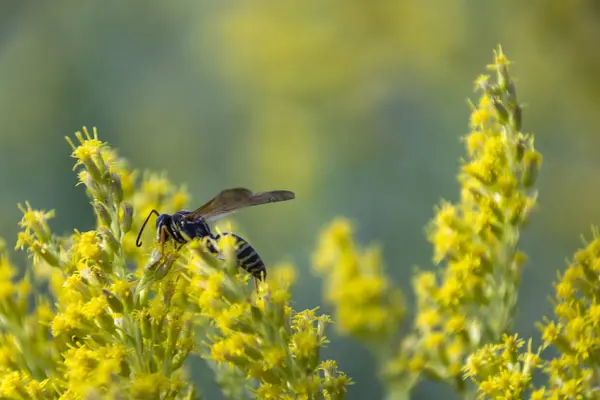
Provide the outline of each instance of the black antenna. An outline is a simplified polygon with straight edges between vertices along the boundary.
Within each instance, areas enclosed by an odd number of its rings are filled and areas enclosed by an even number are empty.
[[[141,247],[142,243],[141,242],[141,236],[146,225],[152,215],[155,214],[158,216],[159,214],[157,210],[153,209],[151,211],[146,219],[143,224],[138,234],[136,241],[136,245],[137,247]]]

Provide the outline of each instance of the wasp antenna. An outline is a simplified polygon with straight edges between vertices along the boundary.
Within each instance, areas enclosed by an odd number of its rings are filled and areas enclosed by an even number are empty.
[[[152,215],[155,214],[158,216],[159,214],[157,210],[153,209],[154,210],[151,210],[149,214],[145,220],[140,230],[136,239],[136,245],[137,247],[141,247],[142,243],[141,240],[141,236],[146,225]]]

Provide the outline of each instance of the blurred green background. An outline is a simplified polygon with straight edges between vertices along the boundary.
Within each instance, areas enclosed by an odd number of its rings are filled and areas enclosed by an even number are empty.
[[[186,183],[197,205],[228,186],[246,186],[255,190],[290,189],[298,193],[294,202],[239,213],[234,220],[269,265],[290,260],[300,269],[300,279],[294,290],[294,306],[299,309],[321,305],[321,285],[309,269],[318,231],[336,215],[346,215],[356,221],[360,242],[381,241],[389,274],[413,302],[409,282],[414,265],[431,268],[431,249],[422,230],[433,214],[432,207],[442,198],[457,200],[458,190],[455,176],[463,150],[459,137],[466,133],[474,80],[492,60],[492,50],[500,43],[514,64],[519,98],[525,103],[524,130],[537,134],[536,146],[545,156],[541,178],[539,208],[523,237],[523,247],[530,257],[521,292],[517,329],[522,336],[539,336],[533,322],[552,310],[548,300],[557,271],[580,244],[580,234],[588,234],[591,223],[599,223],[600,115],[600,3],[593,0],[527,2],[433,1],[324,1],[254,2],[154,1],[3,1],[0,7],[0,225],[0,233],[13,245],[20,215],[15,203],[29,200],[33,207],[57,210],[54,231],[89,230],[94,222],[83,188],[77,186],[65,137],[85,125],[98,127],[101,138],[117,148],[134,168],[166,171],[173,182]],[[370,355],[360,345],[332,334],[324,357],[333,358],[358,383],[350,388],[348,399],[380,398],[382,394]],[[195,362],[192,377],[206,386],[207,399],[220,399],[208,370]],[[445,388],[425,381],[414,393],[414,399],[453,397]]]

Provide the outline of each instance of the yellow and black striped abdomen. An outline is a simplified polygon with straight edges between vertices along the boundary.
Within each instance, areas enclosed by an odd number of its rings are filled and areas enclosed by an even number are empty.
[[[256,250],[243,238],[233,233],[225,232],[217,237],[217,240],[224,236],[229,236],[235,238],[235,250],[239,266],[249,273],[258,280],[266,279],[267,274],[266,267]]]

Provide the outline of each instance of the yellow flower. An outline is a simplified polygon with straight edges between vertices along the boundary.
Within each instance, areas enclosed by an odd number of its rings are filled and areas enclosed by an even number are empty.
[[[440,303],[446,306],[453,306],[457,305],[460,301],[465,292],[463,290],[463,286],[457,278],[450,276],[446,280],[443,284],[439,289],[436,296]]]
[[[477,90],[484,89],[488,84],[490,77],[489,75],[481,74],[475,81],[475,89]]]
[[[426,357],[421,354],[417,354],[410,358],[410,359],[408,363],[408,370],[413,372],[417,372],[422,371],[426,364]]]
[[[176,191],[172,196],[171,201],[173,209],[178,211],[183,209],[188,205],[189,201],[189,196],[185,188]]]
[[[367,340],[372,340],[376,337],[384,337],[392,334],[397,328],[397,322],[404,316],[401,296],[398,290],[390,286],[384,275],[379,248],[374,246],[362,251],[356,246],[352,237],[352,226],[347,219],[339,219],[334,221],[320,234],[319,245],[314,257],[314,268],[318,273],[327,275],[327,280],[325,284],[325,298],[336,307],[335,313],[340,332],[358,337]]]
[[[490,121],[491,117],[489,110],[485,109],[476,109],[472,112],[471,117],[471,126],[473,127],[477,127],[482,126],[486,124]]]
[[[278,347],[271,347],[263,350],[264,358],[265,362],[271,366],[283,366],[287,356],[286,352],[282,348]]]
[[[427,298],[432,296],[437,287],[436,286],[436,277],[434,273],[428,271],[424,271],[417,274],[414,280],[414,284],[413,284],[415,292],[418,298],[423,299]]]
[[[455,314],[447,321],[446,326],[446,330],[451,333],[456,333],[461,332],[465,330],[466,320],[466,319],[465,315],[461,314]]]
[[[250,336],[236,332],[229,336],[212,343],[211,348],[211,358],[219,363],[226,361],[231,361],[237,358],[243,358],[246,350],[246,345],[250,340]]]
[[[293,354],[297,357],[304,358],[310,358],[314,351],[320,344],[318,339],[314,332],[310,331],[302,331],[296,333],[292,336],[292,340],[291,349]]]
[[[97,130],[94,126],[93,131],[93,137],[91,137],[86,127],[84,126],[83,131],[85,135],[85,139],[80,131],[75,133],[76,138],[79,140],[80,144],[76,147],[69,137],[65,137],[73,149],[72,157],[78,159],[77,165],[82,164],[86,161],[91,159],[94,156],[99,155],[101,150],[105,144],[98,139]]]
[[[431,329],[437,327],[441,319],[438,310],[431,308],[433,309],[427,309],[423,310],[419,313],[417,317],[416,324],[419,328],[424,329]]]
[[[600,304],[592,304],[589,309],[587,314],[587,318],[588,320],[592,325],[592,326],[597,327],[600,323]]]
[[[66,315],[62,314],[57,314],[52,320],[51,327],[53,336],[56,337],[62,334],[70,331],[73,327],[70,322]]]
[[[486,366],[484,360],[480,357],[478,353],[475,353],[467,358],[466,362],[463,368],[465,377],[480,377]]]
[[[241,320],[244,316],[249,314],[250,308],[250,304],[246,303],[244,304],[233,304],[229,307],[223,310],[218,317],[215,318],[216,325],[223,331],[230,329],[235,323]]]
[[[255,391],[257,398],[268,400],[277,400],[281,399],[283,400],[287,398],[283,396],[284,390],[279,386],[274,385],[267,383],[262,383]]]
[[[295,268],[290,263],[284,263],[286,264],[277,265],[273,268],[270,274],[269,283],[270,286],[275,286],[281,288],[288,288],[292,286],[295,282],[297,278],[297,273]]]
[[[15,291],[15,287],[11,281],[0,281],[0,301],[4,301],[11,297]]]
[[[25,377],[18,371],[14,371],[5,375],[1,378],[0,385],[0,394],[9,398],[22,398],[22,394],[24,390],[23,383]]]
[[[542,400],[546,398],[546,390],[543,386],[542,388],[536,390],[532,392],[530,399],[531,400]]]
[[[159,201],[168,193],[171,186],[170,182],[167,179],[166,175],[151,175],[146,178],[142,183],[141,190],[146,196],[150,196],[155,198]]]
[[[82,312],[87,318],[92,319],[97,317],[103,314],[108,306],[107,300],[105,296],[101,295],[102,296],[97,296],[91,299],[88,303],[83,306]]]
[[[19,208],[24,214],[19,224],[19,225],[27,231],[31,229],[32,230],[37,233],[40,228],[41,227],[47,224],[48,221],[56,216],[54,210],[43,212],[45,211],[33,210],[28,202],[26,202],[26,209],[21,204],[17,204]]]
[[[169,386],[169,382],[168,378],[158,373],[154,373],[150,374],[139,374],[132,380],[130,392],[131,398],[138,399],[147,399],[160,397],[161,391],[167,389]]]
[[[111,290],[121,297],[127,297],[131,296],[131,288],[133,284],[133,283],[125,281],[126,280],[115,280],[112,285]]]
[[[74,247],[77,252],[81,257],[82,260],[98,260],[101,254],[100,241],[97,236],[96,231],[90,231],[82,233],[76,230],[76,242]]]
[[[566,398],[571,399],[581,399],[583,398],[582,394],[583,390],[583,379],[572,379],[565,381],[562,385],[560,390],[560,394]]]
[[[572,282],[563,279],[557,284],[556,285],[556,292],[557,298],[562,299],[569,299],[572,297],[575,290],[573,286],[572,287]]]
[[[148,313],[151,318],[155,321],[159,321],[160,319],[164,317],[167,311],[167,307],[166,306],[161,299],[157,298],[153,299],[149,302],[149,311]]]
[[[566,320],[571,319],[577,316],[579,312],[576,305],[573,301],[565,301],[556,305],[555,310],[555,315],[560,318]]]
[[[424,344],[426,349],[433,350],[431,349],[436,349],[443,344],[445,338],[443,333],[439,332],[434,332],[427,334],[424,339]]]
[[[341,248],[347,247],[349,238],[353,231],[353,227],[349,220],[345,219],[335,219],[326,230],[321,233],[319,247],[313,258],[313,262],[316,269],[321,272],[325,272],[336,260],[339,256]]]
[[[0,343],[4,343],[0,347],[0,371],[6,370],[11,367],[15,360],[15,356],[13,353],[13,349],[10,345],[10,339],[13,339],[8,335],[4,337],[0,337]]]
[[[26,389],[28,394],[34,398],[35,399],[40,398],[44,398],[45,396],[45,389],[49,381],[48,379],[41,381],[41,382],[34,379],[31,379],[28,383]]]

